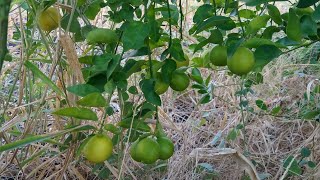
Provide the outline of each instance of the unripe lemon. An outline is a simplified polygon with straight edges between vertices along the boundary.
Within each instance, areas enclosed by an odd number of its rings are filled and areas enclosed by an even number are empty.
[[[103,43],[108,44],[117,42],[118,38],[117,34],[112,30],[103,28],[98,28],[91,30],[88,34],[86,38],[86,39],[89,45],[90,44]]]
[[[50,32],[51,31],[57,28],[58,28],[61,17],[59,12],[58,9],[57,9],[53,7],[50,7],[40,13],[38,18],[38,22],[39,26],[42,30]]]
[[[158,143],[152,138],[148,137],[143,139],[138,142],[135,148],[135,153],[134,157],[139,161],[139,160],[143,163],[147,164],[151,164],[155,162],[159,159],[160,153],[160,147]]]
[[[184,91],[189,85],[190,81],[188,76],[184,73],[177,72],[173,72],[172,75],[171,81],[170,82],[170,86],[173,90],[178,91]]]
[[[99,163],[103,162],[109,158],[112,154],[113,145],[111,139],[106,135],[102,134],[98,134],[96,135],[91,137],[85,145],[82,151],[83,154],[88,161],[95,163]]]
[[[169,138],[165,137],[160,137],[156,139],[158,140],[157,141],[160,147],[160,154],[159,159],[163,160],[167,160],[168,159],[173,155],[174,151],[174,145],[173,143]]]
[[[157,94],[160,95],[166,92],[169,86],[169,84],[168,84],[165,82],[164,82],[162,77],[160,73],[156,73],[156,78],[155,85],[154,89]]]
[[[230,59],[227,61],[227,65],[230,71],[235,74],[238,75],[244,75],[248,73],[253,69],[255,62],[254,55],[250,49],[243,47],[239,47]]]
[[[226,66],[227,64],[227,48],[224,46],[219,45],[212,48],[212,49],[210,53],[210,60],[213,65],[218,66]]]

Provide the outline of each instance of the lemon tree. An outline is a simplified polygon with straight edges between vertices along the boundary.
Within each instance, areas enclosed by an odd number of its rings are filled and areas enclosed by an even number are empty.
[[[184,27],[185,11],[178,1],[157,1],[151,0],[137,1],[109,1],[99,0],[63,1],[50,0],[42,1],[30,0],[26,1],[13,1],[12,7],[22,7],[28,15],[28,23],[13,35],[16,41],[25,43],[23,71],[28,73],[27,79],[21,83],[40,81],[48,88],[35,93],[31,87],[20,92],[30,92],[23,99],[40,99],[36,112],[31,107],[29,117],[37,120],[38,111],[64,120],[57,131],[51,133],[31,136],[20,136],[25,138],[0,146],[0,152],[31,145],[37,142],[53,143],[64,153],[66,149],[76,150],[74,159],[79,159],[81,153],[89,162],[100,163],[108,160],[116,169],[120,169],[127,152],[127,144],[132,144],[129,153],[133,160],[152,165],[159,160],[166,160],[172,156],[175,150],[171,139],[164,135],[158,136],[146,119],[154,119],[158,122],[158,107],[164,105],[160,96],[171,88],[174,96],[189,88],[200,96],[197,100],[199,105],[211,102],[215,96],[216,81],[210,78],[218,74],[227,76],[232,74],[240,90],[236,92],[239,108],[242,112],[252,112],[251,98],[247,98],[248,92],[252,92],[251,87],[263,81],[263,71],[265,66],[281,55],[301,47],[305,47],[319,41],[320,6],[318,0],[298,0],[284,12],[279,10],[274,1],[260,0],[202,0],[196,5],[190,26]],[[19,57],[5,58],[10,56],[7,46],[8,15],[11,1],[5,0],[0,2],[0,68],[5,60],[15,61]],[[42,101],[47,93],[53,96],[56,106],[52,106],[52,101]],[[233,139],[242,126],[234,128],[228,139]],[[255,101],[256,106],[266,111],[266,107],[262,101]],[[0,116],[0,125],[11,120],[5,115]],[[113,107],[114,96],[119,100],[119,110]],[[49,72],[44,72],[38,67],[53,67]],[[39,28],[46,32],[35,38]],[[58,33],[49,33],[61,26]],[[284,36],[275,38],[276,33],[280,33]],[[313,110],[312,114],[318,115],[318,111]],[[41,56],[40,60],[32,55]],[[5,135],[12,136],[6,130]],[[23,163],[30,159],[21,159]],[[80,143],[86,146],[80,148]],[[8,102],[13,99],[10,95]],[[2,109],[3,113],[9,109]],[[91,137],[93,133],[98,134]],[[125,177],[114,177],[120,179]]]

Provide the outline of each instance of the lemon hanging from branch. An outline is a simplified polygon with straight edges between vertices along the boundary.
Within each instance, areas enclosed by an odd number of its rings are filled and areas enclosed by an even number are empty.
[[[49,7],[40,13],[38,19],[38,24],[40,28],[41,29],[45,31],[49,32],[59,27],[59,25],[61,18],[60,14],[57,8],[51,7]]]

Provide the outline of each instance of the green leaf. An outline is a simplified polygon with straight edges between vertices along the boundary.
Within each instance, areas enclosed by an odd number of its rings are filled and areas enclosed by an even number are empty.
[[[161,75],[164,82],[169,84],[171,80],[172,73],[176,70],[177,66],[175,61],[171,59],[166,59],[164,62],[164,64],[161,69]]]
[[[302,16],[300,20],[301,24],[301,28],[302,34],[304,37],[312,36],[313,35],[317,35],[317,24],[313,19],[312,17],[308,15],[303,15],[305,16]]]
[[[104,85],[104,89],[106,93],[111,94],[113,93],[116,88],[116,84],[114,82],[112,78],[111,80],[110,80]]]
[[[205,40],[198,43],[195,47],[193,53],[197,52],[197,51],[202,49],[202,47],[203,47],[210,43],[210,40],[209,39],[205,39]]]
[[[212,99],[210,94],[208,94],[204,95],[200,100],[199,103],[201,104],[205,104],[211,101]]]
[[[267,110],[268,109],[266,104],[261,100],[256,100],[256,104],[259,108],[263,110]]]
[[[306,158],[304,157],[309,157],[311,154],[311,152],[308,148],[304,147],[303,147],[300,152],[302,156],[302,157]]]
[[[277,48],[276,46],[270,45],[263,45],[259,47],[258,47],[254,53],[255,60],[255,64],[253,69],[257,72],[261,71],[265,65],[267,65],[269,62],[278,57],[282,54],[282,51]],[[267,52],[269,53],[266,53]]]
[[[78,119],[91,120],[97,121],[98,119],[97,115],[90,109],[79,107],[69,107],[65,108],[59,109],[51,113],[53,114],[61,116],[73,117]]]
[[[154,81],[150,79],[145,79],[140,82],[140,86],[143,93],[147,101],[153,104],[160,106],[161,104],[161,100],[158,94],[155,92],[154,87]]]
[[[280,32],[281,29],[279,27],[275,26],[270,26],[266,28],[263,33],[263,38],[265,39],[269,39],[271,40],[274,33],[279,32]],[[284,47],[286,47],[285,45]]]
[[[241,1],[245,2],[247,6],[257,6],[261,4],[267,3],[267,2],[282,1],[288,1],[286,0],[241,0]]]
[[[281,44],[277,43],[274,42],[269,39],[257,38],[252,38],[250,39],[249,39],[243,43],[243,47],[244,46],[248,48],[258,48],[259,46],[266,45],[271,45],[275,46],[279,48],[287,48],[287,47]]]
[[[197,24],[201,23],[203,21],[208,18],[212,17],[214,9],[212,6],[213,5],[205,4],[201,6],[197,8],[197,9],[193,17],[193,22]]]
[[[30,70],[31,70],[34,75],[43,81],[43,83],[47,85],[53,90],[57,93],[63,96],[64,97],[65,97],[64,93],[59,89],[60,88],[56,86],[55,83],[54,83],[44,74],[33,64],[29,61],[27,61],[23,64]]]
[[[310,111],[306,112],[303,116],[305,119],[309,119],[310,120],[314,118],[319,115],[320,115],[320,110],[316,110],[314,111]]]
[[[310,168],[315,168],[317,165],[312,161],[308,161],[307,163]]]
[[[235,140],[238,134],[238,132],[235,128],[233,129],[229,132],[227,136],[227,140],[231,140],[231,141]]]
[[[294,175],[300,175],[302,172],[301,168],[298,163],[296,159],[295,160],[293,156],[289,156],[284,162],[284,163],[283,167],[287,169],[289,169],[289,174]],[[289,168],[290,163],[291,165]]]
[[[315,9],[312,15],[312,18],[317,22],[319,22],[320,20],[320,6],[318,5]]]
[[[215,27],[219,28],[223,30],[231,30],[236,27],[235,23],[230,17],[220,16],[212,16],[212,17],[200,23],[197,28],[196,33],[197,34],[201,32],[210,28]]]
[[[130,128],[132,123],[132,128],[146,132],[150,132],[151,130],[151,129],[147,123],[143,121],[135,119],[131,117],[124,119],[119,122],[118,125],[119,126],[125,128]]]
[[[267,6],[269,15],[270,15],[272,20],[276,23],[280,25],[281,23],[282,25],[282,20],[280,12],[276,6],[269,4]]]
[[[114,134],[120,134],[121,132],[117,127],[112,124],[106,124],[104,127],[104,129],[113,133]]]
[[[100,8],[100,3],[102,3],[102,0],[94,0],[96,1],[91,1],[93,2],[89,4],[91,5],[88,5],[84,13],[88,19],[93,20],[94,20],[96,16],[100,11],[101,7]]]
[[[100,94],[102,93],[91,93],[79,100],[77,102],[78,105],[89,107],[102,107],[106,106],[106,102],[105,98]]]
[[[299,18],[294,10],[295,9],[290,8],[289,13],[288,23],[286,29],[286,33],[289,39],[299,42],[301,41],[302,37],[302,32],[300,24],[300,18]]]
[[[25,146],[32,143],[41,142],[49,139],[58,136],[71,132],[83,131],[93,129],[95,129],[95,127],[88,125],[80,125],[82,126],[77,126],[69,129],[60,131],[50,134],[37,135],[28,137],[20,140],[15,141],[11,143],[0,146],[0,152],[2,152]]]
[[[145,63],[146,61],[143,60],[137,61],[133,59],[129,59],[126,63],[124,67],[123,68],[123,72],[127,73],[126,74],[126,76],[127,78],[131,76],[132,74],[140,71],[142,67]]]
[[[297,3],[296,7],[301,8],[305,8],[315,4],[316,3],[320,1],[318,0],[299,0],[298,5]]]
[[[239,10],[239,16],[247,19],[251,19],[255,17],[256,16],[254,12],[254,11],[247,9],[243,9]]]
[[[123,47],[125,51],[129,50],[130,49],[139,49],[145,46],[145,40],[148,36],[150,31],[150,26],[140,21],[131,21],[128,26],[126,26],[122,37]]]
[[[197,68],[193,68],[191,74],[190,78],[197,82],[197,83],[202,84],[205,82],[203,81],[201,73],[199,69]]]
[[[246,31],[247,34],[256,34],[261,28],[266,27],[268,20],[269,22],[270,16],[268,15],[261,15],[263,16],[258,16],[251,20],[248,25]]]
[[[271,114],[275,115],[279,113],[281,110],[281,106],[277,106],[273,108],[271,112]]]
[[[78,84],[80,85],[76,85],[68,87],[67,88],[68,91],[76,95],[83,97],[89,94],[96,92],[100,92],[100,90],[93,86],[88,84]]]
[[[138,94],[138,90],[136,86],[131,86],[130,88],[129,86],[128,92],[132,94]]]
[[[169,50],[170,53],[172,57],[178,61],[184,61],[187,59],[185,59],[183,50],[181,44],[181,40],[179,39],[173,39],[172,42],[171,46]]]
[[[115,57],[114,55],[108,65],[107,72],[106,74],[108,79],[109,79],[111,75],[114,71],[119,64],[120,66],[120,55],[115,55]]]
[[[74,14],[72,19],[70,23],[69,30],[70,32],[77,33],[75,32],[80,32],[81,28],[80,24],[77,19],[77,14]],[[71,19],[71,14],[66,14],[61,20],[61,26],[65,31],[67,28],[69,23],[70,17]]]
[[[219,29],[215,29],[210,32],[211,33],[208,39],[208,40],[210,43],[219,44],[223,43],[223,36],[220,30]]]

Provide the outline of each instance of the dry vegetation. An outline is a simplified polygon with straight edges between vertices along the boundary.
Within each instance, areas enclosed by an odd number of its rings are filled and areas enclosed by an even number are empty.
[[[307,159],[316,163],[316,169],[307,168],[303,169],[303,177],[297,176],[291,179],[320,179],[320,132],[319,123],[312,121],[304,121],[297,117],[307,102],[308,86],[313,87],[319,83],[320,67],[307,63],[319,53],[319,43],[311,47],[294,51],[282,56],[263,69],[264,82],[253,87],[254,92],[248,95],[249,105],[254,108],[254,113],[246,112],[242,113],[239,109],[239,98],[234,94],[239,90],[240,79],[229,76],[225,70],[214,71],[202,69],[203,76],[212,76],[212,81],[216,86],[214,91],[215,99],[206,105],[197,105],[200,95],[191,89],[181,94],[170,91],[162,96],[164,103],[160,110],[160,119],[170,137],[174,140],[176,148],[174,156],[170,159],[166,168],[163,161],[156,165],[147,167],[133,161],[127,154],[121,169],[116,169],[113,165],[115,158],[105,163],[106,172],[110,173],[110,179],[114,179],[121,173],[128,179],[202,179],[210,174],[214,175],[214,179],[226,179],[231,180],[240,179],[249,174],[254,178],[257,172],[270,179],[283,179],[287,172],[283,167],[283,161],[290,155],[298,157],[302,147],[308,147],[311,151],[311,155]],[[14,84],[13,96],[10,101],[7,113],[11,120],[1,127],[0,135],[14,128],[23,130],[31,128],[25,132],[40,133],[54,132],[62,128],[50,114],[48,110],[56,106],[50,99],[56,99],[49,94],[41,97],[48,99],[48,104],[41,106],[41,116],[37,119],[30,121],[25,121],[31,109],[30,104],[34,104],[33,111],[38,107],[39,103],[38,99],[31,99],[29,105],[24,103],[25,99],[24,82],[32,83],[35,89],[43,86],[39,80],[32,82],[27,77],[31,75],[23,70],[19,72],[22,62],[26,58],[24,45],[19,41],[12,40],[13,33],[19,25],[25,23],[24,12],[19,8],[14,8],[10,15],[11,24],[9,38],[11,44],[16,44],[10,48],[15,60],[5,64],[3,73],[0,77],[1,87],[0,97],[1,109],[6,102],[9,90]],[[29,147],[0,154],[0,179],[7,179],[99,179],[98,174],[104,172],[102,167],[97,167],[95,172],[91,171],[90,164],[81,158],[71,159],[73,151],[61,151],[54,145],[46,143],[36,143]],[[227,134],[244,119],[246,122],[245,131],[240,131],[235,141],[226,141]],[[282,109],[279,114],[273,115],[258,108],[254,101],[259,99],[263,100],[270,109],[280,105]],[[39,63],[42,70],[47,74],[52,70],[51,64]],[[43,58],[39,55],[45,55],[44,46],[39,46],[38,54],[32,55],[32,58]],[[12,141],[20,137],[7,134],[7,140]],[[16,161],[15,155],[24,156],[25,161]],[[192,16],[192,5],[188,4],[188,15]],[[117,114],[110,118],[110,122],[118,121]],[[187,15],[185,24],[190,26],[191,20]],[[83,46],[77,46],[78,53],[82,54]],[[186,35],[185,40],[188,45],[192,39]],[[319,95],[313,98],[319,106]],[[54,53],[58,44],[51,44]],[[102,20],[98,18],[95,24],[103,24]],[[131,83],[139,83],[133,78]],[[53,79],[60,73],[56,72]],[[42,92],[33,91],[42,95]],[[65,122],[61,118],[60,123]]]

